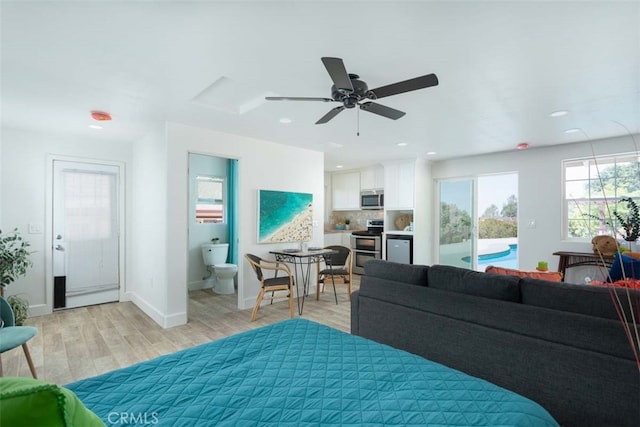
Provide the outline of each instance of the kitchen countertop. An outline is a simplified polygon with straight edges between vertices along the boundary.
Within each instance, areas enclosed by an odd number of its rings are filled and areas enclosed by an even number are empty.
[[[325,228],[324,232],[325,234],[338,233],[351,233],[354,231],[363,231],[361,230],[357,230],[353,229],[349,230],[340,230],[333,228]]]

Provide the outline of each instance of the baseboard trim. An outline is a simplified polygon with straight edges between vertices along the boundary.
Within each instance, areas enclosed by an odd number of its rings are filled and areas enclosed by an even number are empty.
[[[214,282],[210,280],[204,280],[202,281],[196,281],[188,283],[187,287],[188,291],[192,291],[206,289],[212,289],[213,287]]]
[[[28,318],[50,314],[52,313],[52,310],[45,304],[40,304],[36,305],[30,305],[28,311]]]
[[[165,329],[186,324],[187,322],[187,313],[177,313],[169,315],[165,315],[159,311],[145,300],[135,293],[131,292],[129,295],[132,302],[160,326]]]

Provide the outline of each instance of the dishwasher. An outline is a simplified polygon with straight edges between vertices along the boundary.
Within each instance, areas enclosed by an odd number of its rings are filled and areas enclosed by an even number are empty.
[[[413,264],[413,235],[387,235],[386,244],[386,259],[389,261],[406,264]]]

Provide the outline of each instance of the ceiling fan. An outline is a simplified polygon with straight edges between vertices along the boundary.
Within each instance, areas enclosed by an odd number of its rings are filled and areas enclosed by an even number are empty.
[[[265,97],[266,100],[275,101],[309,101],[338,102],[343,104],[334,108],[317,121],[316,124],[325,124],[345,109],[351,109],[357,106],[362,110],[396,120],[407,114],[405,112],[370,101],[363,102],[368,99],[373,100],[438,85],[438,77],[434,74],[429,74],[369,90],[367,84],[360,79],[359,75],[347,73],[342,58],[326,57],[320,58],[334,83],[331,89],[331,98],[313,97]]]

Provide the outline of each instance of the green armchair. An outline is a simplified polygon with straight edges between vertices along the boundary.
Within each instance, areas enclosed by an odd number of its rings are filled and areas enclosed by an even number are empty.
[[[4,297],[0,297],[0,317],[2,326],[0,328],[0,378],[2,375],[2,365],[1,354],[16,347],[21,345],[25,354],[29,368],[32,374],[33,378],[37,378],[36,372],[27,344],[27,342],[37,334],[37,328],[29,326],[15,326],[14,314],[10,305]]]

